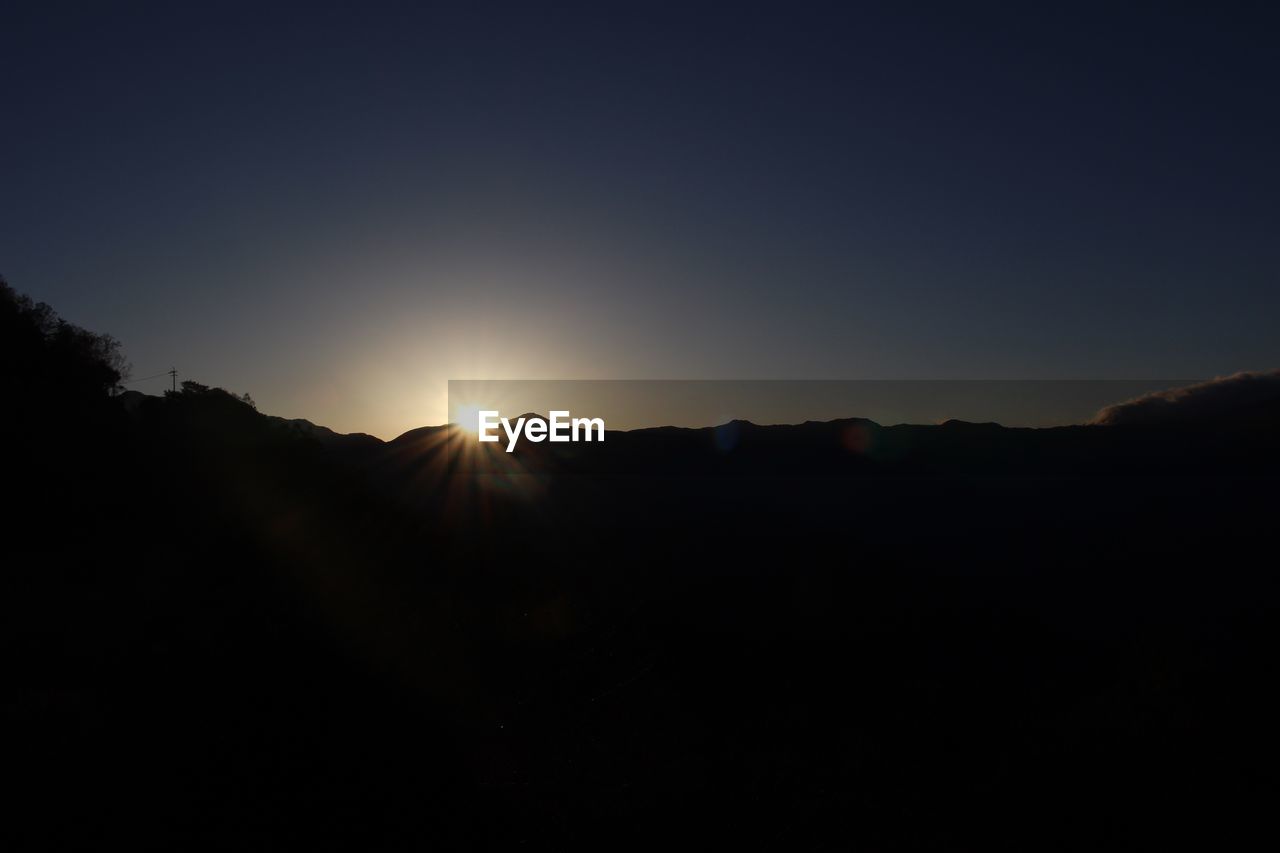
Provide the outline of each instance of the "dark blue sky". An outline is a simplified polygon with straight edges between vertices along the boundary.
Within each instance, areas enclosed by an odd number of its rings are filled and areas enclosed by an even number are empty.
[[[17,3],[0,16],[0,83],[4,121],[0,167],[0,274],[78,323],[121,337],[139,377],[176,365],[184,376],[254,394],[263,410],[385,436],[444,417],[446,378],[917,378],[1193,377],[1280,365],[1280,167],[1280,19],[1263,4],[1244,6],[961,4],[590,5],[552,10],[482,4],[223,5]]]

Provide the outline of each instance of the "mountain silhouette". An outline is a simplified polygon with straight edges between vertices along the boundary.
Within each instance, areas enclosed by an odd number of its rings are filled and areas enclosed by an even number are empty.
[[[702,847],[1067,850],[1234,844],[1267,833],[1280,751],[1274,527],[1280,470],[1269,402],[1232,406],[1230,416],[1152,419],[1109,416],[1094,425],[1028,430],[991,424],[883,425],[864,419],[610,431],[602,444],[520,444],[514,454],[465,455],[457,426],[422,427],[387,441],[260,413],[245,397],[192,382],[162,396],[119,393],[113,346],[5,292],[6,486],[15,499],[5,530],[3,656],[12,849],[79,847],[127,834],[144,846],[293,847],[650,847],[677,839]]]

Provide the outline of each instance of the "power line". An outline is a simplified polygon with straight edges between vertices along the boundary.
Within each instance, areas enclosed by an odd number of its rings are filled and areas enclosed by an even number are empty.
[[[132,379],[120,384],[127,385],[150,380],[156,379],[167,376],[172,378],[172,388],[176,393],[176,368],[171,368],[169,371],[135,379]]]
[[[131,384],[158,378],[170,375],[171,371],[165,371],[165,372],[145,377],[129,380],[121,384]]]

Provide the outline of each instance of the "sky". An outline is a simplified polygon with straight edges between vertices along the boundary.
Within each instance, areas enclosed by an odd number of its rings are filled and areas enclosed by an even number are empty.
[[[1280,365],[1280,166],[1280,52],[1273,46],[1280,14],[1263,5],[906,3],[768,4],[90,3],[18,2],[0,11],[0,275],[78,324],[119,337],[139,378],[177,367],[179,376],[253,395],[262,411],[386,437],[446,418],[447,379],[923,379],[1198,378]],[[132,386],[158,393],[163,379]]]

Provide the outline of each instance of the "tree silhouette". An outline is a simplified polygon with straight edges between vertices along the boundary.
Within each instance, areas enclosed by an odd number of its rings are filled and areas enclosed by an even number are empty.
[[[26,397],[30,395],[45,396],[50,393],[83,397],[104,396],[118,389],[130,371],[121,350],[120,342],[110,335],[93,333],[64,320],[48,305],[16,292],[4,279],[0,278],[0,352],[5,390]]]

